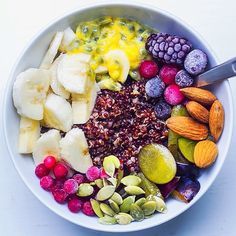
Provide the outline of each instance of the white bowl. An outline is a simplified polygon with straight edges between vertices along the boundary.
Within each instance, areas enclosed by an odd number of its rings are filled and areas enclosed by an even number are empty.
[[[132,18],[161,31],[187,37],[193,44],[194,48],[199,48],[207,53],[209,60],[209,67],[216,65],[217,61],[211,50],[203,39],[187,25],[175,17],[159,9],[141,4],[119,3],[103,3],[77,9],[63,16],[51,23],[35,36],[27,46],[18,59],[13,69],[6,88],[3,111],[4,133],[9,152],[17,170],[25,183],[28,187],[39,200],[54,212],[67,220],[84,227],[100,231],[117,232],[124,232],[141,230],[162,224],[182,213],[194,204],[207,190],[211,185],[218,174],[223,164],[227,154],[231,138],[233,123],[233,114],[232,97],[228,81],[212,86],[211,89],[221,101],[225,109],[225,126],[221,137],[218,143],[219,155],[214,165],[210,168],[203,171],[199,180],[201,184],[201,189],[195,198],[188,204],[183,203],[172,199],[168,200],[168,214],[157,214],[151,218],[141,222],[135,222],[131,224],[122,226],[120,225],[114,225],[110,226],[99,224],[96,217],[87,217],[81,213],[75,214],[69,212],[66,205],[61,205],[55,202],[50,194],[40,188],[39,181],[34,172],[34,165],[31,157],[22,156],[17,153],[17,144],[19,125],[19,118],[13,105],[12,98],[12,86],[17,74],[30,67],[38,67],[52,37],[56,31],[64,29],[69,26],[75,26],[78,22],[107,15]]]

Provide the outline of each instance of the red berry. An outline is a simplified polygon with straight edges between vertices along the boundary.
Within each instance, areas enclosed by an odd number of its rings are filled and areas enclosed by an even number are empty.
[[[181,93],[180,88],[178,85],[172,84],[173,85],[169,85],[165,90],[164,93],[164,97],[167,103],[169,103],[171,105],[177,105],[183,102],[185,97],[183,97],[185,96]]]
[[[63,178],[67,176],[68,172],[68,168],[62,163],[57,163],[54,168],[53,171],[54,174],[57,179]]]
[[[47,156],[44,160],[44,165],[49,169],[51,169],[55,166],[56,162],[56,158],[53,156]]]
[[[175,82],[175,77],[177,73],[179,70],[176,66],[172,65],[164,65],[161,69],[159,75],[163,82],[167,85],[174,84]]]
[[[75,174],[73,177],[73,179],[75,179],[77,181],[78,185],[79,185],[84,182],[85,182],[85,176],[81,174],[77,173],[79,174]]]
[[[40,185],[43,189],[48,191],[52,189],[51,188],[54,184],[54,179],[49,175],[47,176],[45,176],[40,179]]]
[[[37,177],[41,178],[49,174],[49,171],[44,164],[38,164],[40,165],[36,166],[35,171],[35,173]]]
[[[52,192],[53,196],[56,202],[57,201],[58,203],[62,203],[60,204],[64,203],[68,195],[67,194],[63,189],[54,189]]]
[[[90,201],[85,201],[87,202],[84,202],[82,209],[82,211],[85,215],[92,216],[94,215],[94,212],[91,205]]]
[[[100,178],[108,178],[111,176],[107,175],[107,174],[103,168],[101,168],[100,174]]]
[[[100,176],[100,170],[99,168],[95,166],[91,166],[88,170],[87,169],[86,176],[89,181],[93,181],[99,178]]]
[[[83,204],[82,201],[77,198],[74,198],[68,201],[68,207],[70,211],[74,213],[78,213],[81,209]]]
[[[141,77],[148,79],[152,78],[156,76],[158,72],[158,68],[157,64],[153,61],[149,60],[147,60],[143,61],[140,65],[139,70],[139,74],[140,72]]]
[[[73,194],[77,192],[78,188],[78,184],[76,180],[74,179],[69,179],[67,180],[66,180],[63,186],[63,188],[65,191],[65,192],[69,194]]]

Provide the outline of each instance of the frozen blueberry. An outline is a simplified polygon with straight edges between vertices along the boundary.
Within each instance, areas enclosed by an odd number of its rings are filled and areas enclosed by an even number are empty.
[[[153,78],[149,80],[148,80],[145,86],[145,90],[147,95],[150,97],[156,98],[162,96],[163,93],[165,88],[165,84],[158,76]]]
[[[192,75],[197,75],[201,73],[205,70],[208,61],[207,56],[204,52],[198,49],[196,49],[192,51],[186,56],[184,63],[184,66],[187,71],[188,72]]]
[[[190,76],[189,72],[188,74],[185,70],[181,70],[176,74],[175,79],[175,83],[181,87],[188,87],[193,85],[194,81],[194,79]]]
[[[157,118],[162,119],[166,119],[170,116],[171,112],[171,106],[167,103],[163,101],[159,101],[155,106],[154,111],[155,109],[155,113],[157,117]]]

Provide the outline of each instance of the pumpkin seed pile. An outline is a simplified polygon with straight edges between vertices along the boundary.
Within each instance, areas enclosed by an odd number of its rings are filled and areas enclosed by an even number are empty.
[[[151,182],[141,173],[125,176],[121,167],[119,159],[115,156],[111,155],[104,158],[103,164],[103,168],[108,177],[106,178],[98,179],[93,182],[81,184],[76,195],[83,197],[87,197],[92,195],[94,191],[94,186],[98,186],[99,190],[96,195],[95,199],[91,198],[90,201],[95,214],[99,217],[99,223],[108,225],[115,224],[119,224],[123,225],[131,223],[133,221],[142,221],[143,219],[151,217],[156,212],[165,213],[167,210],[166,205],[158,188],[155,184]]]

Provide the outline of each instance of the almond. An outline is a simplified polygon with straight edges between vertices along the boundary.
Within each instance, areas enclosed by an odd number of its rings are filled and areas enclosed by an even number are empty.
[[[211,134],[213,137],[216,143],[218,140],[222,132],[224,125],[224,109],[220,101],[218,100],[216,100],[212,105],[210,110],[209,119],[209,125]]]
[[[186,87],[188,88],[183,88],[179,90],[185,95],[185,96],[191,100],[198,102],[205,105],[210,105],[217,99],[215,95],[209,91],[207,90],[202,89],[194,87]]]
[[[189,114],[194,118],[199,121],[204,123],[208,123],[209,119],[209,111],[204,107],[200,104],[194,101],[191,101],[186,104],[186,108]]]
[[[205,140],[197,143],[194,150],[194,161],[196,165],[197,166],[201,168],[205,168],[211,165],[215,160],[218,154],[218,150],[217,145],[213,142],[209,140]]]
[[[208,134],[208,127],[203,124],[201,124],[189,117],[184,117],[179,116],[175,117],[172,117],[168,119],[167,119],[166,123],[168,127],[169,128],[173,131],[180,135],[180,136],[191,139],[192,140],[203,140],[207,138]]]

